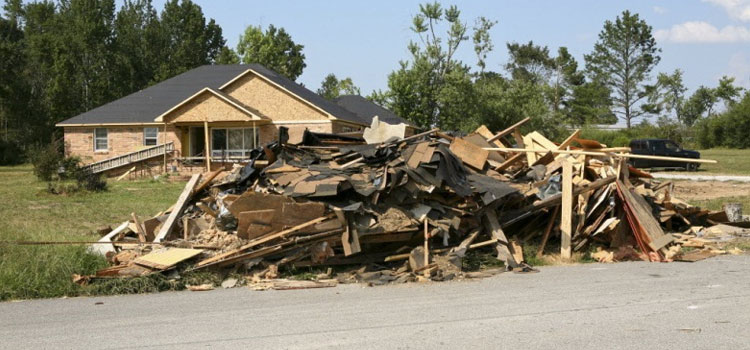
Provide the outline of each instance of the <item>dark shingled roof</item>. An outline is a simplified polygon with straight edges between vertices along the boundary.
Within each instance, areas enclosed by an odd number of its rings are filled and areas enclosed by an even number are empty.
[[[274,72],[258,64],[236,65],[204,65],[181,74],[119,99],[88,111],[61,122],[57,124],[61,126],[76,124],[107,124],[130,123],[154,123],[156,118],[178,104],[206,87],[219,91],[219,88],[250,68],[261,75],[339,119],[370,126],[370,120],[366,120],[334,103],[327,100],[293,81]]]
[[[404,123],[408,125],[413,126],[410,122],[398,116],[392,112],[359,95],[344,95],[334,99],[337,104],[358,115],[362,120],[366,120],[368,125],[370,125],[374,116],[378,116],[380,121],[389,123],[390,124],[397,124]]]

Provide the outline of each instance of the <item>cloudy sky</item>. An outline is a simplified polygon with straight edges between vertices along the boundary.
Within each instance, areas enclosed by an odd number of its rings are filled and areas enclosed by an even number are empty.
[[[443,2],[444,6],[455,3],[462,11],[463,20],[471,26],[479,15],[499,21],[491,32],[496,48],[488,60],[488,69],[500,71],[507,58],[505,44],[510,41],[525,42],[530,40],[556,51],[559,46],[566,46],[580,60],[591,50],[605,20],[612,20],[625,9],[638,13],[653,27],[663,57],[656,72],[670,72],[677,68],[685,71],[685,83],[692,90],[701,85],[714,86],[722,75],[734,76],[741,85],[750,88],[750,0],[567,0],[535,0],[515,1],[488,1]],[[420,1],[402,0],[357,1],[343,0],[311,1],[283,1],[197,0],[207,17],[214,18],[221,25],[230,46],[236,45],[240,34],[246,26],[275,24],[289,31],[295,41],[304,45],[307,67],[298,81],[316,89],[325,75],[332,72],[341,77],[350,76],[365,94],[386,87],[387,74],[398,67],[398,61],[408,58],[407,43],[418,38],[410,31],[411,17],[417,13]],[[470,41],[466,42],[458,55],[464,62],[473,64],[475,59]],[[155,5],[160,11],[165,0],[154,0]]]

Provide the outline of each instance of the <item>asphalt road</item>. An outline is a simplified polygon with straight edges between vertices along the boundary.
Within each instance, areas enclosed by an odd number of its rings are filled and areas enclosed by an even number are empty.
[[[644,263],[594,264],[543,268],[540,274],[502,274],[482,280],[375,287],[348,285],[321,289],[259,292],[244,288],[203,292],[178,292],[157,294],[27,301],[0,304],[0,348],[12,349],[31,348],[87,348],[110,349],[133,348],[220,348],[243,349],[278,348],[301,349],[331,348],[354,349],[426,349],[430,348],[471,349],[475,348],[502,349],[748,349],[750,343],[750,256],[723,256],[695,263]]]

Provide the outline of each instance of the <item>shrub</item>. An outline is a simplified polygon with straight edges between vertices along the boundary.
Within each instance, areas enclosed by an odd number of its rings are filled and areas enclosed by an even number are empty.
[[[64,158],[60,145],[60,141],[54,141],[49,144],[41,146],[36,146],[31,149],[29,156],[33,165],[33,171],[36,177],[43,181],[52,181],[57,175]]]

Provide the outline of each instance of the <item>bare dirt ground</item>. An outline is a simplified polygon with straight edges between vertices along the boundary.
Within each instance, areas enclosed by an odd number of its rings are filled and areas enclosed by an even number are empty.
[[[727,197],[750,197],[750,183],[711,181],[675,181],[675,191],[674,196],[678,198],[689,202],[694,201],[701,201]]]

